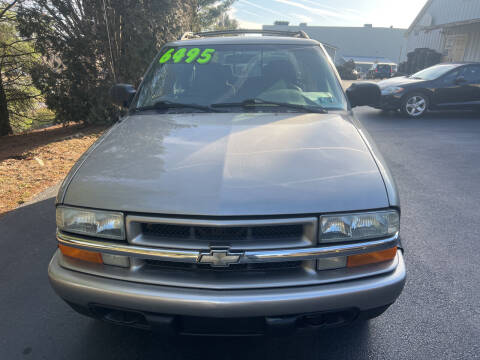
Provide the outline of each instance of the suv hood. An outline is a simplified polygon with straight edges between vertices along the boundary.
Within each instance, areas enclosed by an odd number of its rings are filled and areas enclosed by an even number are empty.
[[[384,208],[389,206],[385,185],[376,164],[363,139],[349,117],[338,113],[322,114],[223,113],[159,114],[153,112],[130,116],[113,128],[84,159],[84,163],[77,167],[75,175],[70,175],[70,184],[65,184],[59,198],[69,205],[130,212],[214,216],[271,215],[319,213]]]

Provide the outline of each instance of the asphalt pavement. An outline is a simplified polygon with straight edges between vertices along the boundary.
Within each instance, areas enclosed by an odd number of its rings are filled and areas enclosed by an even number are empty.
[[[0,359],[163,359],[427,359],[480,359],[480,263],[479,259],[480,199],[480,115],[471,113],[430,113],[424,119],[411,120],[394,113],[386,113],[367,108],[356,110],[358,117],[378,144],[398,183],[402,204],[402,233],[408,276],[406,287],[398,301],[381,317],[364,324],[283,338],[203,338],[182,337],[167,339],[155,333],[109,325],[76,314],[54,294],[48,283],[46,268],[55,247],[54,200],[50,198],[15,210],[0,219]]]

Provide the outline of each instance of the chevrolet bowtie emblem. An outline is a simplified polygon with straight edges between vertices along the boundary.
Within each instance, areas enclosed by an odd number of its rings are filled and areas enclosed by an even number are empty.
[[[198,262],[202,264],[209,264],[213,267],[228,267],[232,264],[238,263],[242,254],[238,253],[231,253],[227,250],[212,250],[208,253],[204,253],[200,255]]]

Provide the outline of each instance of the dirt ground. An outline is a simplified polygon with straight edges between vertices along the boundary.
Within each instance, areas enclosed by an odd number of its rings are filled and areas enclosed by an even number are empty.
[[[73,165],[82,154],[101,134],[106,127],[92,127],[82,128],[78,126],[63,127],[58,125],[49,128],[35,131],[30,133],[12,136],[0,137],[0,216],[16,208],[47,188],[56,184],[64,178]]]

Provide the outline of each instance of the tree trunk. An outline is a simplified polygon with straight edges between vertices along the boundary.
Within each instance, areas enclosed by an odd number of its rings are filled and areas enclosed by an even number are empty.
[[[2,136],[7,135],[12,133],[12,129],[10,123],[8,107],[6,95],[4,90],[2,77],[1,70],[0,72],[0,136]]]

